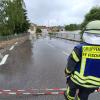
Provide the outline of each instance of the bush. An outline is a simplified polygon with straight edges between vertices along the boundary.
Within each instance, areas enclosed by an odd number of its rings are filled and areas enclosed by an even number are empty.
[[[71,25],[66,25],[65,28],[66,31],[69,31],[80,30],[80,25],[74,24],[69,24]]]
[[[37,28],[36,31],[36,33],[42,33],[42,30],[39,28]]]

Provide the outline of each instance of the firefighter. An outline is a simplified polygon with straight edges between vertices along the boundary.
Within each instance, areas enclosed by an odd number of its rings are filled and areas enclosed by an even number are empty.
[[[70,75],[70,79],[68,81],[68,86],[66,90],[64,95],[66,99],[67,100],[74,100],[77,88],[78,90],[79,88],[78,100],[88,100],[88,97],[90,93],[94,92],[94,90],[100,87],[100,20],[96,20],[88,23],[83,34],[83,38],[84,42],[79,44],[80,45],[75,46],[72,52],[68,58],[67,67],[66,65],[65,72],[66,76]]]

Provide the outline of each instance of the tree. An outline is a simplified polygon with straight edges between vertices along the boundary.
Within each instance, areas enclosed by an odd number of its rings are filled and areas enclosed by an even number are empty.
[[[27,11],[25,9],[25,4],[23,0],[1,0],[0,3],[0,15],[1,13],[0,18],[0,34],[6,35],[13,34],[17,33],[17,34],[21,33],[26,32],[30,25],[29,20],[27,18]]]
[[[42,30],[39,28],[37,28],[36,31],[36,33],[42,33]]]
[[[71,25],[66,25],[65,28],[66,31],[69,31],[80,30],[80,25],[74,24],[69,24]]]
[[[8,5],[8,1],[4,0],[0,0],[0,34],[4,34],[2,35],[8,34],[9,31],[9,34],[11,30],[9,28],[7,22],[8,24],[8,17],[6,12],[6,8]],[[7,32],[7,30],[8,30],[8,31]]]
[[[89,11],[90,12],[86,14],[85,17],[85,18],[82,24],[81,23],[81,28],[82,32],[80,33],[83,33],[85,29],[85,27],[90,21],[99,20],[100,20],[100,7],[94,7]]]

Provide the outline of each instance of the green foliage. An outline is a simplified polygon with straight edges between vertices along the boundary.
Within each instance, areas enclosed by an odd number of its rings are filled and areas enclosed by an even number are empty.
[[[54,34],[49,32],[49,33],[47,34],[52,35]]]
[[[69,24],[71,25],[66,25],[65,28],[66,31],[69,31],[80,30],[80,25],[74,24]]]
[[[8,35],[17,33],[17,34],[21,33],[26,32],[30,25],[28,19],[27,21],[27,16],[26,16],[27,14],[25,9],[25,5],[23,0],[12,0],[14,1],[8,0],[0,0],[0,35]]]
[[[39,28],[37,28],[36,31],[36,33],[42,33],[42,30]]]
[[[90,12],[86,14],[85,17],[85,18],[82,24],[81,23],[81,28],[82,32],[80,33],[83,33],[85,29],[85,27],[90,21],[99,20],[100,20],[100,7],[94,7],[89,11]]]
[[[49,32],[48,34],[51,36],[57,35],[57,33]]]

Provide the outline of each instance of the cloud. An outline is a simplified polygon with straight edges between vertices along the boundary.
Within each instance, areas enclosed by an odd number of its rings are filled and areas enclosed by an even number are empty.
[[[31,22],[42,25],[42,24],[45,25],[61,25],[73,23],[81,23],[83,21],[84,17],[84,16],[93,6],[100,5],[100,0],[24,0],[26,4],[26,6],[28,13],[28,18],[29,18]]]

